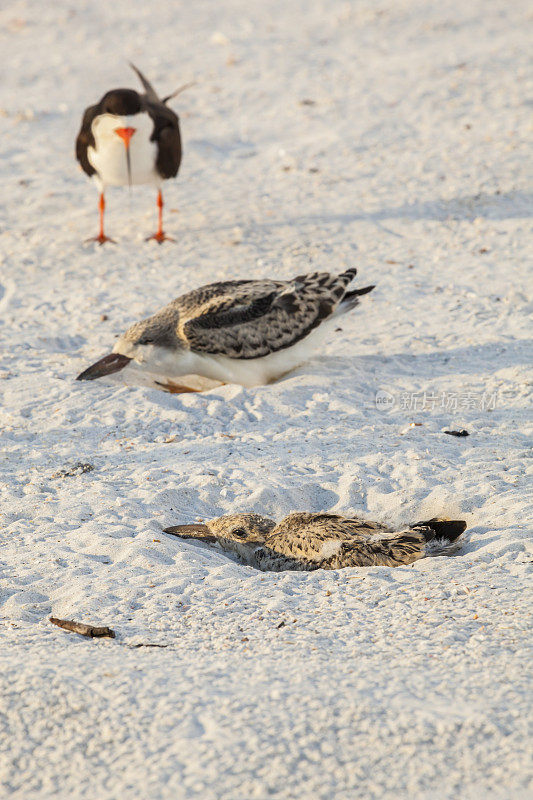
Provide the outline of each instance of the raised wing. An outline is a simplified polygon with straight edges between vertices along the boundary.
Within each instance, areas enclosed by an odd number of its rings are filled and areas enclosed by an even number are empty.
[[[162,103],[157,93],[152,85],[139,69],[131,62],[129,62],[130,67],[134,70],[143,86],[145,93],[146,98],[150,101],[154,103]]]
[[[354,269],[337,276],[326,273],[315,273],[299,276],[289,282],[263,281],[245,281],[214,284],[180,298],[181,332],[188,342],[192,350],[242,359],[258,358],[294,345],[332,314],[344,296],[348,285],[356,273]]]

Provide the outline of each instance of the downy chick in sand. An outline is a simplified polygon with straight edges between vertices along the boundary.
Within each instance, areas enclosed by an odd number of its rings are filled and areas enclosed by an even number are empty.
[[[227,515],[211,520],[205,524],[181,525],[165,528],[164,532],[181,537],[219,544],[222,548],[235,554],[244,563],[264,571],[336,569],[347,567],[407,565],[427,556],[450,554],[458,548],[460,538],[466,527],[466,521],[437,518],[414,524],[405,529],[397,531],[379,523],[368,521],[358,517],[346,517],[325,513],[292,513],[278,524],[266,517],[252,513]]]

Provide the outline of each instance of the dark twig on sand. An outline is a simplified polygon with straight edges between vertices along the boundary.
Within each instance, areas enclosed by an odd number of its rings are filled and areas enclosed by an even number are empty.
[[[128,646],[134,649],[145,647],[148,648],[165,648],[169,646],[167,644],[147,643],[136,643],[138,644],[133,644]]]
[[[93,638],[102,637],[115,638],[115,633],[110,627],[97,627],[78,622],[71,620],[65,620],[53,617],[49,617],[49,621],[55,625],[66,630],[88,637]]]

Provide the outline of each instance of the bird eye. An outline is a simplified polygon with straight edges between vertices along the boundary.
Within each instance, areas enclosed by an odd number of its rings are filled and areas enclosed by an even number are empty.
[[[239,538],[243,538],[246,536],[246,532],[244,528],[240,527],[242,528],[236,528],[232,531],[233,535],[239,537]]]
[[[143,345],[153,343],[154,340],[153,339],[148,337],[141,338],[138,342],[139,345]]]

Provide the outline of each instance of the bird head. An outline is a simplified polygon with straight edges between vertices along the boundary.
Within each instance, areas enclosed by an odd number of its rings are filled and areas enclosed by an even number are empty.
[[[276,525],[274,521],[261,515],[250,513],[225,515],[214,519],[203,525],[180,525],[167,528],[165,532],[187,538],[203,539],[207,541],[215,541],[222,540],[226,543],[235,543],[235,545],[262,546]]]
[[[112,90],[106,93],[100,101],[101,107],[101,113],[111,115],[117,117],[124,117],[133,116],[141,112],[141,98],[138,92],[134,90],[121,88]]]
[[[143,108],[140,95],[135,90],[125,89],[116,89],[107,93],[100,102],[101,110],[93,122],[93,134],[121,140],[126,150],[129,150],[130,144],[143,115]]]
[[[121,370],[133,361],[140,365],[145,366],[147,370],[164,374],[167,359],[174,360],[179,351],[185,349],[175,333],[175,326],[170,315],[163,313],[133,324],[126,332],[119,337],[113,349],[112,353],[104,357],[77,376],[76,380],[94,380],[117,372]]]
[[[260,545],[264,543],[276,524],[274,521],[261,515],[250,513],[236,514],[225,515],[211,520],[208,524],[209,531],[218,538],[223,538],[227,540],[242,543]]]

